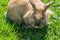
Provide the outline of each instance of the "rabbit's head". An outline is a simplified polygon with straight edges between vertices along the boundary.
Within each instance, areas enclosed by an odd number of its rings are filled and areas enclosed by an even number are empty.
[[[32,16],[34,17],[35,21],[34,22],[36,26],[41,27],[42,27],[47,24],[49,17],[48,19],[48,14],[46,12],[49,7],[53,4],[53,1],[50,2],[46,4],[44,4],[44,6],[37,5],[31,0],[30,1],[30,2],[33,8],[33,12]]]
[[[53,1],[50,2],[44,5],[43,7],[39,5],[37,5],[31,0],[30,1],[30,2],[33,8],[33,12],[32,17],[33,15],[35,19],[38,20],[39,20],[43,17],[44,17],[46,11],[50,6],[51,5],[53,4]]]

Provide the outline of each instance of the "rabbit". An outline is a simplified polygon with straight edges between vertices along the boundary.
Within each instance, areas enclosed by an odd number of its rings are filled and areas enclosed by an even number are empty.
[[[48,11],[48,7],[54,2],[51,2],[45,5],[41,0],[10,0],[10,2],[8,3],[6,15],[7,17],[8,18],[16,23],[21,24],[23,21],[25,24],[26,25],[30,25],[28,26],[32,25],[30,26],[35,27],[37,25],[38,27],[38,24],[40,28],[41,26],[46,24],[47,21],[48,23],[49,16],[47,15],[51,14],[47,11],[53,12],[49,10]]]

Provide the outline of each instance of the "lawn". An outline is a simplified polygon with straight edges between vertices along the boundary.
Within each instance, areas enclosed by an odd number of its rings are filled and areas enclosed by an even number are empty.
[[[49,9],[51,9],[54,13],[55,14],[51,15],[51,17],[49,21],[50,21],[50,24],[47,26],[41,29],[36,29],[30,28],[32,29],[26,29],[24,28],[20,25],[13,23],[4,16],[4,12],[5,13],[7,9],[7,5],[9,1],[10,0],[0,0],[0,40],[60,40],[60,0],[54,0],[54,4],[52,6],[51,5]],[[51,0],[41,0],[45,3],[46,3],[50,1]]]

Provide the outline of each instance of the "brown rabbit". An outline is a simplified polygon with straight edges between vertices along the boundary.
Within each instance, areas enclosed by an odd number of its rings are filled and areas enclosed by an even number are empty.
[[[54,2],[51,2],[45,5],[45,4],[38,0],[10,0],[10,1],[8,5],[7,12],[6,16],[13,21],[19,24],[21,24],[24,20],[24,22],[26,25],[30,25],[34,27],[37,26],[41,27],[42,26],[46,25],[46,24],[48,21],[51,11],[46,9]]]

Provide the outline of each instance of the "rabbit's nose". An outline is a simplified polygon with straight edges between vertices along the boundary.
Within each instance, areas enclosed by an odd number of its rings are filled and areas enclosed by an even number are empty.
[[[42,16],[39,12],[39,14],[35,14],[35,18],[38,20],[39,20],[43,17]]]

